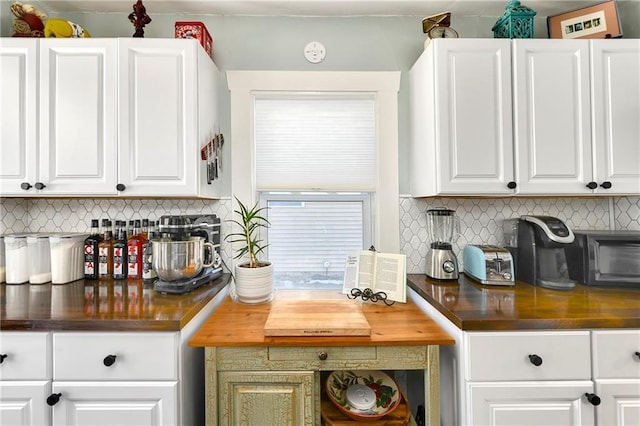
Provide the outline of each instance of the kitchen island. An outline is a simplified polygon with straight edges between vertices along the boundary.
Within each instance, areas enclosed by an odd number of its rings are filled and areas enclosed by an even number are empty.
[[[458,425],[487,424],[516,426],[526,424],[583,425],[640,425],[640,289],[591,287],[579,284],[572,290],[550,290],[519,281],[513,286],[484,286],[462,275],[459,280],[451,282],[432,280],[421,274],[410,274],[407,281],[410,297],[457,341],[455,346],[442,346],[440,351],[443,424]]]
[[[230,275],[226,274],[218,279],[187,294],[169,295],[156,292],[151,284],[144,284],[141,280],[103,281],[78,280],[67,284],[17,285],[0,284],[0,424],[44,425],[91,424],[197,425],[204,424],[204,350],[187,346],[187,341],[220,304],[226,295]]]
[[[229,296],[191,339],[189,345],[205,348],[207,425],[321,425],[322,373],[334,370],[417,370],[424,379],[427,424],[439,425],[439,377],[438,346],[453,344],[453,339],[437,325],[411,301],[387,306],[381,303],[362,302],[362,310],[371,328],[371,336],[264,336],[264,329],[272,304],[249,305],[236,303]],[[336,291],[310,292],[289,290],[277,292],[275,298],[320,299],[335,298],[343,301],[347,297]]]

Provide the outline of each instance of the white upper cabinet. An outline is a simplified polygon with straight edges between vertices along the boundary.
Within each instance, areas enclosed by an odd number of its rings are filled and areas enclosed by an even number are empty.
[[[414,197],[441,195],[640,195],[640,40],[457,39],[432,41],[410,72],[411,122],[411,190]]]
[[[458,39],[454,41],[435,39],[431,43],[412,68],[410,73],[411,131],[412,135],[411,178],[413,196],[481,194],[513,194],[510,183],[513,179],[512,100],[511,87],[511,53],[509,40]]]
[[[37,67],[38,45],[36,39],[0,38],[0,175],[0,194],[5,195],[27,193],[20,187],[24,183],[33,187],[37,179]]]
[[[39,152],[39,182],[46,187],[40,190],[41,195],[115,195],[116,157],[117,148],[116,129],[116,89],[117,85],[116,66],[117,39],[42,39],[40,43]]]
[[[119,173],[118,182],[122,195],[133,196],[157,195],[162,196],[191,196],[212,195],[213,187],[207,188],[206,178],[200,157],[200,147],[214,137],[217,124],[216,98],[217,68],[196,41],[150,39],[142,41],[138,39],[121,39],[119,53]]]
[[[622,40],[595,40],[591,42],[592,101],[593,121],[593,140],[595,156],[594,173],[594,180],[597,184],[595,192],[607,195],[640,194],[640,39],[624,39]]]
[[[140,196],[217,198],[221,195],[219,181],[207,182],[205,161],[201,160],[200,148],[213,139],[218,128],[217,113],[218,69],[195,39],[1,39],[2,95],[0,192],[1,196]]]
[[[513,40],[514,65],[513,70],[514,102],[514,123],[517,193],[522,194],[586,194],[590,192],[586,186],[592,180],[591,133],[589,83],[589,44],[583,40]]]

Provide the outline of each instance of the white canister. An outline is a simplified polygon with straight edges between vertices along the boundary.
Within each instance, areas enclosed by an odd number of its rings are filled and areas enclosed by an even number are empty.
[[[49,236],[44,234],[35,234],[27,236],[28,247],[29,281],[32,284],[43,284],[51,281],[51,257],[49,240]]]
[[[5,243],[6,282],[9,284],[18,284],[27,283],[29,280],[28,244],[26,234],[22,235],[6,235],[4,239]]]

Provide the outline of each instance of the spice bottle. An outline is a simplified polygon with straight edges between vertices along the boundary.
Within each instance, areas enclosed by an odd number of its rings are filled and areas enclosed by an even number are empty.
[[[135,220],[133,233],[127,242],[128,268],[128,279],[142,279],[143,263],[143,252],[146,239],[141,231],[141,220]]]
[[[113,278],[113,239],[112,222],[108,219],[105,223],[104,232],[104,239],[98,244],[98,274],[99,278]]]
[[[84,279],[98,279],[98,246],[102,239],[99,228],[99,219],[91,219],[91,229],[89,237],[86,238],[84,244]]]
[[[116,231],[115,240],[113,246],[113,277],[118,280],[127,278],[128,265],[127,264],[127,244],[126,225],[126,221],[116,221]]]

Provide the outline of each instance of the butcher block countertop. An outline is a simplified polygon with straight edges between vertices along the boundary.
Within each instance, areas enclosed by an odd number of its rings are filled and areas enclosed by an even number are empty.
[[[244,304],[233,301],[231,297],[227,297],[220,307],[216,310],[190,340],[188,345],[199,347],[250,346],[256,347],[275,346],[396,346],[427,345],[454,345],[454,340],[414,303],[410,299],[405,303],[396,303],[388,307],[383,303],[363,302],[359,299],[353,303],[362,303],[362,310],[371,328],[371,336],[323,336],[319,335],[305,336],[264,336],[264,328],[273,302],[255,305]],[[292,298],[302,300],[334,298],[340,300],[347,300],[346,296],[337,291],[309,291],[283,290],[275,293],[274,298]]]
[[[451,282],[432,280],[421,274],[409,274],[408,285],[460,329],[470,331],[561,329],[636,328],[640,328],[640,289],[595,287],[578,284],[572,290],[554,290],[542,288],[518,281],[515,286],[508,287],[496,286],[484,286],[462,275],[458,281]]]
[[[0,331],[38,330],[103,331],[179,331],[229,283],[230,275],[225,273],[220,278],[189,293],[178,295],[157,293],[153,288],[153,284],[145,284],[140,280],[80,280],[65,284],[40,284],[0,285]]]

